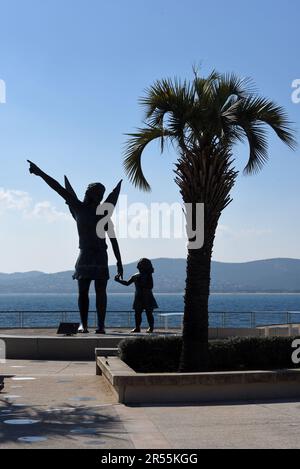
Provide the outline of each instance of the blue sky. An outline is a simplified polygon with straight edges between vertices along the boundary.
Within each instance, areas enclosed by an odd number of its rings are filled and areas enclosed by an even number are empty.
[[[271,0],[244,2],[234,0],[207,2],[197,1],[125,0],[62,0],[12,0],[0,2],[1,25],[0,34],[0,78],[6,81],[8,102],[0,105],[0,161],[1,165],[0,196],[0,271],[8,272],[30,270],[56,271],[73,268],[77,253],[76,229],[67,216],[66,206],[40,180],[28,175],[26,157],[32,160],[61,181],[66,172],[81,196],[89,182],[101,180],[110,188],[124,175],[122,165],[122,149],[126,134],[141,124],[142,111],[138,105],[138,98],[155,79],[169,76],[192,77],[191,68],[196,63],[206,75],[213,67],[222,72],[234,71],[241,76],[251,76],[261,93],[284,106],[298,130],[300,122],[300,106],[291,101],[291,82],[300,77],[299,52],[299,1],[275,2]],[[300,167],[299,151],[292,153],[270,134],[270,162],[257,177],[240,176],[233,192],[234,201],[223,214],[215,246],[214,260],[239,262],[268,257],[300,257],[299,177]],[[180,200],[172,173],[175,156],[171,151],[162,156],[155,144],[145,153],[144,170],[152,186],[152,194],[144,194],[133,188],[125,177],[123,191],[131,202],[176,202]],[[184,257],[185,241],[148,240],[134,241],[120,240],[124,262],[133,261],[140,257]],[[241,147],[235,149],[239,170],[246,161],[247,148]]]

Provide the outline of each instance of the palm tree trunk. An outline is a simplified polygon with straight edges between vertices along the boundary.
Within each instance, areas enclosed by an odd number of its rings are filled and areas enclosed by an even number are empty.
[[[209,324],[208,309],[208,305],[210,290],[211,260],[212,249],[204,246],[202,249],[193,250],[189,250],[187,261],[187,271],[185,297],[184,299],[185,305],[183,328],[183,347],[180,362],[179,371],[184,372],[195,372],[207,370],[209,365],[208,352],[208,330]]]
[[[204,246],[200,249],[189,249],[187,261],[187,272],[185,298],[184,297],[185,307],[183,325],[183,345],[179,368],[180,372],[195,372],[207,370],[209,366],[208,345],[208,329],[209,325],[208,310],[208,304],[210,291],[211,261],[214,239],[219,219],[224,208],[231,202],[230,193],[235,181],[237,174],[231,167],[230,153],[225,150],[210,148],[204,148],[193,152],[183,151],[175,170],[176,178],[184,202],[194,205],[198,203],[204,204]]]

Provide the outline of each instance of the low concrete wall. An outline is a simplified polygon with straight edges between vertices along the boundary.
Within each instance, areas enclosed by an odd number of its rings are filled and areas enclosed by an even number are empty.
[[[34,335],[10,334],[1,334],[0,330],[0,339],[4,341],[6,345],[6,359],[13,359],[53,360],[94,360],[96,348],[117,348],[120,341],[126,338],[134,339],[137,335],[124,334],[101,336],[96,336],[91,334],[87,336],[80,335],[72,337]],[[253,336],[258,334],[257,329],[223,329],[210,329],[209,333],[210,339],[222,339],[230,337],[238,337]]]
[[[236,337],[256,337],[263,336],[263,333],[259,330],[255,328],[209,328],[209,339],[213,340],[214,339],[224,339]]]
[[[117,396],[120,403],[129,404],[197,403],[262,400],[300,398],[300,370],[261,371],[181,374],[147,374],[137,373],[118,358],[114,357],[105,358],[97,357],[97,363],[98,373],[103,374]]]
[[[0,339],[5,341],[6,347],[6,359],[13,359],[42,360],[87,360],[94,361],[96,348],[116,347],[121,338],[98,337],[94,336],[86,337],[82,336],[72,337],[54,337],[32,336],[16,336],[0,335]]]

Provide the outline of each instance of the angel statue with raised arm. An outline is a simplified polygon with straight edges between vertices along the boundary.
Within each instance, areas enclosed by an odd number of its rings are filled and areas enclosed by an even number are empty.
[[[103,205],[102,203],[105,191],[105,187],[100,183],[94,183],[89,185],[85,194],[84,200],[80,201],[65,175],[65,188],[54,179],[45,173],[35,164],[28,160],[30,165],[29,169],[30,173],[39,176],[55,191],[65,200],[76,223],[79,237],[79,246],[80,252],[75,267],[75,272],[73,276],[78,282],[78,293],[79,291],[78,303],[81,319],[81,324],[78,330],[81,333],[88,333],[89,292],[91,281],[95,281],[96,300],[96,304],[98,323],[97,334],[105,334],[105,322],[107,303],[107,296],[106,289],[109,276],[106,234],[109,237],[115,257],[117,261],[117,271],[119,276],[123,278],[123,269],[119,247],[113,229],[106,229],[104,236],[99,236],[97,229],[97,224],[107,216],[107,211],[103,212],[100,207],[105,206],[115,207],[119,197],[122,181],[117,186],[107,198]],[[112,223],[110,218],[106,225],[112,227]],[[113,210],[109,210],[111,215]]]

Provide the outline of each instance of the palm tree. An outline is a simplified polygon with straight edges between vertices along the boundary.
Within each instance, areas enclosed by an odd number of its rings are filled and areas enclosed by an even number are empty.
[[[214,71],[206,78],[202,78],[195,72],[191,81],[165,79],[157,81],[146,91],[145,95],[140,101],[146,112],[144,127],[131,134],[126,144],[124,165],[127,175],[135,186],[145,191],[149,191],[150,187],[143,173],[141,159],[144,149],[151,142],[159,138],[162,153],[165,141],[170,140],[177,150],[178,158],[175,168],[175,181],[179,188],[183,201],[194,206],[198,203],[205,203],[204,216],[205,225],[204,230],[205,240],[202,249],[188,249],[184,315],[183,326],[183,345],[179,371],[188,372],[206,370],[208,365],[208,304],[210,289],[211,260],[217,225],[222,212],[232,200],[230,194],[238,174],[234,166],[233,147],[238,141],[245,141],[249,143],[250,155],[244,171],[248,175],[258,172],[268,160],[267,127],[272,128],[280,139],[291,148],[295,149],[296,143],[293,131],[283,108],[255,93],[250,80],[240,78],[233,74],[220,74]]]

